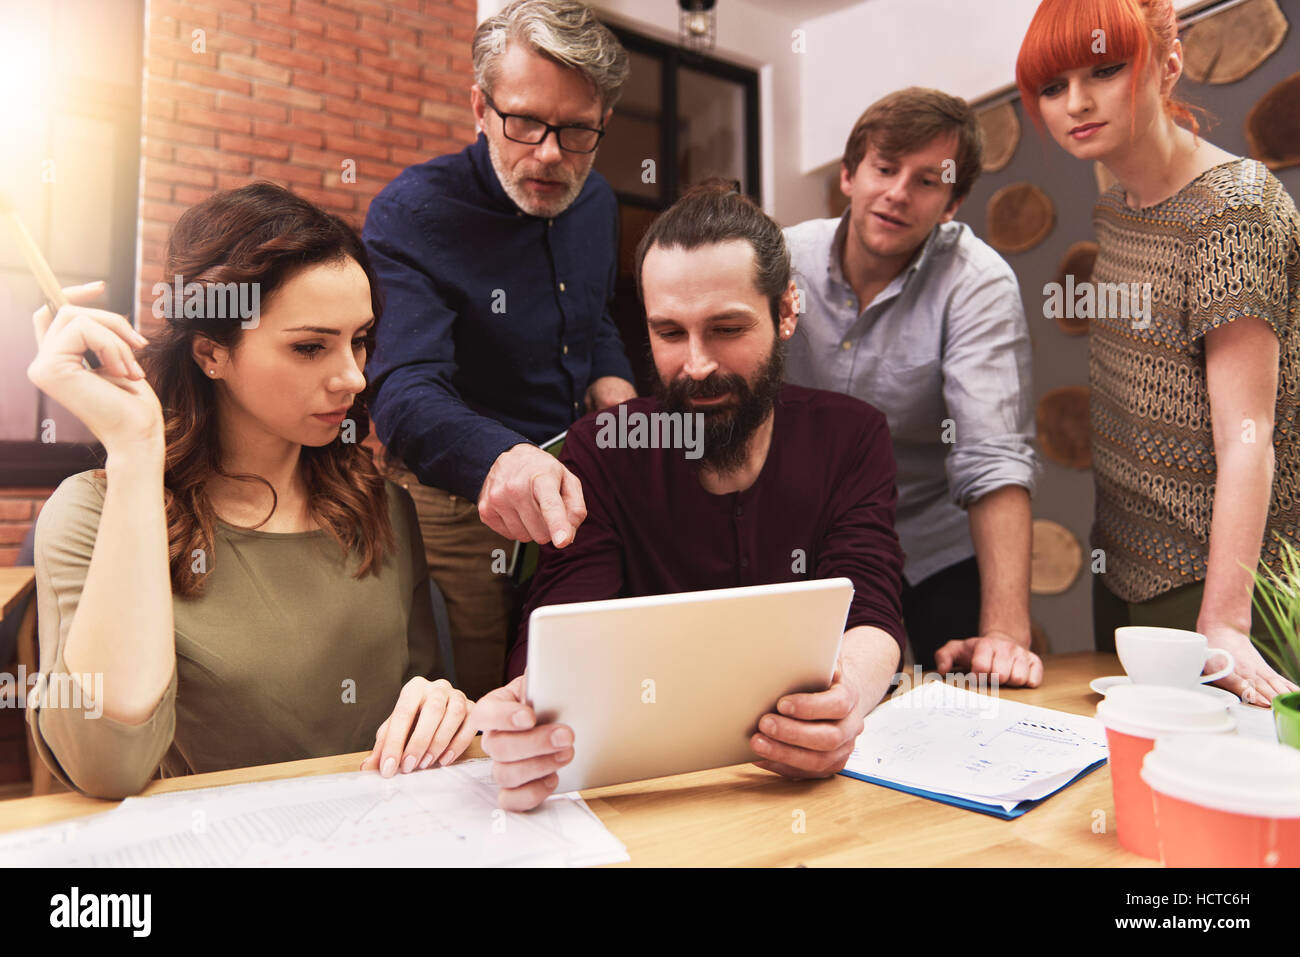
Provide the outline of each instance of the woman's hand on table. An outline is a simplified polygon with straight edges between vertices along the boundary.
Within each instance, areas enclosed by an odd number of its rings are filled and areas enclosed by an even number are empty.
[[[523,675],[508,684],[483,696],[475,706],[472,720],[475,728],[483,730],[482,748],[493,759],[492,776],[500,787],[498,805],[505,810],[524,811],[539,806],[558,786],[558,770],[574,758],[574,732],[567,725],[553,724],[537,725],[535,711],[525,703]]]
[[[1220,648],[1232,654],[1235,662],[1234,671],[1214,683],[1237,695],[1247,704],[1268,707],[1276,695],[1296,691],[1300,689],[1273,669],[1260,654],[1247,634],[1228,625],[1198,624],[1198,630],[1206,636],[1210,650]],[[1223,664],[1222,655],[1209,658],[1209,667],[1218,670]]]
[[[443,678],[433,681],[417,676],[404,686],[392,714],[378,729],[373,751],[360,765],[360,770],[378,770],[385,777],[427,768],[436,762],[444,766],[453,762],[471,743],[476,732],[467,719],[473,707],[464,694]]]

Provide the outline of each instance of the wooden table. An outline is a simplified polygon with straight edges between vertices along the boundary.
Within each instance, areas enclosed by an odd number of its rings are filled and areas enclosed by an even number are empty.
[[[825,780],[790,782],[748,764],[583,792],[589,805],[627,849],[633,866],[1157,866],[1120,848],[1116,840],[1109,765],[1105,765],[1014,821],[1006,821],[837,775]],[[1000,692],[1008,699],[1091,716],[1099,699],[1086,685],[1094,677],[1121,673],[1116,655],[1080,653],[1048,657],[1043,687]],[[144,794],[357,769],[365,753],[346,755],[155,781]],[[0,831],[43,824],[109,809],[113,803],[67,793],[0,802]],[[483,756],[477,740],[465,757]]]
[[[23,666],[27,675],[35,674],[39,666],[36,626],[35,576],[33,567],[26,566],[0,568],[0,617],[7,617],[26,597],[31,596],[17,632],[17,664]],[[62,790],[37,754],[30,729],[26,728],[25,733],[27,750],[34,795],[48,794],[56,790]]]

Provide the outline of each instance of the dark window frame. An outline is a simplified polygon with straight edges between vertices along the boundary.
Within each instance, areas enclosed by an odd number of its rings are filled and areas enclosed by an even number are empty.
[[[746,192],[762,206],[761,166],[761,129],[758,72],[645,36],[617,25],[607,24],[626,50],[655,58],[660,62],[662,116],[660,122],[660,133],[659,196],[657,200],[616,190],[617,200],[631,206],[659,210],[666,209],[680,194],[677,165],[678,91],[678,71],[684,67],[737,83],[743,88],[745,103],[745,175],[749,188]]]

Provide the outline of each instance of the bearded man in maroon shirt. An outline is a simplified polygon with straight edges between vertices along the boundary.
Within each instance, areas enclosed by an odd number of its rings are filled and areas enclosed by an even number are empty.
[[[534,807],[549,795],[577,747],[571,727],[539,724],[524,699],[528,614],[543,605],[845,576],[855,588],[832,686],[824,692],[783,696],[750,741],[759,766],[789,777],[826,777],[843,769],[868,712],[884,697],[898,668],[905,636],[901,615],[902,552],[894,530],[895,466],[886,418],[873,407],[851,396],[782,383],[784,344],[797,324],[797,300],[782,230],[751,201],[726,184],[709,183],[692,189],[652,224],[637,250],[638,274],[660,386],[656,395],[582,418],[569,431],[560,460],[581,480],[588,515],[569,548],[544,547],[521,629],[508,661],[509,684],[481,698],[471,716],[492,759],[502,808],[518,810]]]

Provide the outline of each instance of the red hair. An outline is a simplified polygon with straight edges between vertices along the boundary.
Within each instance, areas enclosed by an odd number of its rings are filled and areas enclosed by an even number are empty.
[[[1042,0],[1023,40],[1017,61],[1016,78],[1025,111],[1040,129],[1042,124],[1038,100],[1039,92],[1048,82],[1068,70],[1120,61],[1131,63],[1130,93],[1134,104],[1141,75],[1152,63],[1162,62],[1168,55],[1178,34],[1178,23],[1172,0]],[[1198,134],[1200,126],[1188,105],[1166,96],[1163,108],[1173,119]],[[1097,38],[1104,38],[1104,52],[1092,52]]]

